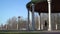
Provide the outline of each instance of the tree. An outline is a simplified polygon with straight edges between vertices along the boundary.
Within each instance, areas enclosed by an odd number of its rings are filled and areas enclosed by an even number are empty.
[[[17,18],[15,16],[13,17],[10,19],[10,17],[7,21],[7,22],[8,27],[7,27],[10,31],[10,29],[13,30],[11,29],[16,29],[17,22]]]

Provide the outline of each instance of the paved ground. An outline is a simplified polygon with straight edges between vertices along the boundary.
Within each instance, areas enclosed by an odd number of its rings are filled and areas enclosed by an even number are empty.
[[[26,33],[20,32],[0,32],[6,34],[7,34],[11,33],[9,34],[14,34],[12,33],[17,34],[60,34],[60,32],[38,32],[40,33],[36,32],[32,33],[34,32],[24,32]]]
[[[60,31],[22,31],[12,30],[14,31],[10,30],[9,31],[9,32],[5,30],[1,31],[3,30],[0,30],[0,33],[22,33],[29,34],[27,33],[33,34],[31,33],[40,34],[60,34]]]

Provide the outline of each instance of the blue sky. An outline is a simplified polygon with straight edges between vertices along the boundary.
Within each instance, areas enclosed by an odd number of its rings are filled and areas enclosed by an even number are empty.
[[[14,16],[17,16],[15,17],[20,16],[24,16],[22,17],[27,18],[27,13],[26,4],[31,0],[0,0],[0,24],[5,24],[7,20],[8,19]]]

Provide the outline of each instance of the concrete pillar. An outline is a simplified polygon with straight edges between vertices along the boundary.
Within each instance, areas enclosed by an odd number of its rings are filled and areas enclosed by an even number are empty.
[[[41,30],[43,30],[43,26],[44,20],[44,12],[43,14],[43,22],[41,24]],[[41,17],[40,16],[40,18],[41,18]]]
[[[43,24],[41,24],[41,30],[43,30]]]
[[[17,31],[18,29],[18,22],[17,24]]]
[[[48,2],[48,6],[49,18],[49,24],[48,31],[51,31],[51,0],[47,0]]]
[[[34,4],[32,2],[32,30],[35,30],[35,23],[34,12]]]
[[[56,31],[57,29],[57,23],[56,25]]]
[[[57,19],[55,20],[57,20],[56,24],[56,29],[57,31],[57,26],[58,24],[57,23],[59,23],[59,14],[57,13],[56,12],[57,16],[56,15]]]
[[[39,23],[38,30],[41,30],[41,26],[40,28],[41,24],[40,20],[41,21],[40,19],[40,13],[38,17],[38,23],[39,21],[38,25]]]
[[[30,20],[30,14],[28,9],[28,21],[27,26],[27,30],[29,30],[29,26]]]

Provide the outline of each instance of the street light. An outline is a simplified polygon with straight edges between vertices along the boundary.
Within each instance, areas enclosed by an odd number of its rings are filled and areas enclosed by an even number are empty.
[[[18,23],[20,22],[20,18],[22,17],[18,16],[18,20],[17,27],[17,31],[19,28],[19,24]]]
[[[51,31],[51,0],[47,0],[48,4],[48,8],[49,16],[49,26],[48,31]]]

